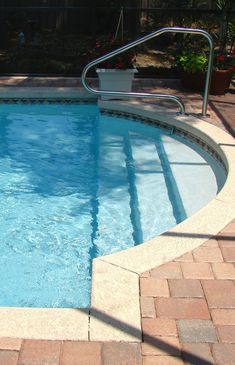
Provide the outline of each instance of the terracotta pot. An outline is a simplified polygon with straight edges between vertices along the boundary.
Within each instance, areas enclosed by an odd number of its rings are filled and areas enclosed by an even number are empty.
[[[226,86],[228,89],[232,80],[233,75],[233,71],[230,71],[230,69],[228,75],[227,80],[227,84]]]
[[[191,90],[200,91],[204,89],[205,85],[205,74],[202,72],[196,72],[192,73],[192,72],[181,71],[181,82],[183,87]]]
[[[219,95],[224,95],[225,93],[226,88],[228,88],[231,81],[232,75],[231,71],[229,70],[214,70],[212,74],[210,90],[210,94]]]

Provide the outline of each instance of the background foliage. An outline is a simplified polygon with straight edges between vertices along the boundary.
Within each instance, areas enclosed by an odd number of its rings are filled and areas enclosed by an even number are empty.
[[[121,6],[124,10],[124,31],[131,40],[162,27],[171,26],[197,27],[207,30],[213,35],[217,47],[222,52],[233,48],[235,40],[235,0],[36,0],[0,0],[0,73],[59,73],[70,74],[79,73],[87,61],[86,52],[87,48],[92,48],[97,40],[101,37],[113,37],[117,27]],[[168,34],[153,40],[137,50],[138,54],[137,60],[141,66],[151,66],[173,67],[176,54],[186,47],[195,51],[207,49],[207,42],[197,37]],[[19,32],[24,32],[25,44],[21,46],[19,40]]]

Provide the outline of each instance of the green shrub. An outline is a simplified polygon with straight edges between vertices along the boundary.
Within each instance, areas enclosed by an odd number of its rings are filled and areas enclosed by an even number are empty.
[[[178,66],[183,70],[187,72],[193,73],[198,72],[205,72],[207,65],[207,61],[208,61],[206,56],[202,54],[190,53],[184,53],[178,57],[177,62]]]

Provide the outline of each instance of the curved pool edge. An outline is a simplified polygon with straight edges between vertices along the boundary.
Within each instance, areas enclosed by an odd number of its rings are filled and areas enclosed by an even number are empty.
[[[145,117],[164,121],[173,126],[179,126],[183,129],[187,130],[205,140],[221,157],[228,171],[228,177],[223,188],[217,196],[206,206],[189,218],[162,235],[133,248],[114,254],[98,258],[93,261],[92,300],[91,309],[52,309],[30,308],[0,308],[0,337],[23,338],[31,339],[97,341],[122,341],[141,342],[142,337],[140,319],[139,290],[139,274],[171,260],[176,257],[199,246],[221,230],[228,223],[235,217],[235,207],[231,206],[235,194],[234,190],[235,174],[235,163],[234,141],[232,137],[218,128],[211,125],[202,120],[188,116],[176,116],[161,112],[153,106],[145,104],[133,105],[123,102],[109,102],[100,102],[102,108],[117,111],[123,111]]]
[[[117,112],[121,111],[134,115],[154,119],[182,129],[203,140],[209,146],[219,154],[226,168],[228,175],[225,183],[219,194],[205,206],[190,217],[163,234],[139,245],[117,253],[101,257],[93,260],[93,275],[90,324],[90,339],[108,341],[141,341],[141,333],[139,299],[139,275],[144,272],[174,259],[198,247],[220,231],[235,217],[235,166],[235,143],[233,137],[219,128],[212,125],[201,119],[190,116],[175,116],[159,113],[155,107],[150,105],[131,105],[124,102],[109,102],[99,102],[100,109]],[[107,325],[108,317],[113,325]]]

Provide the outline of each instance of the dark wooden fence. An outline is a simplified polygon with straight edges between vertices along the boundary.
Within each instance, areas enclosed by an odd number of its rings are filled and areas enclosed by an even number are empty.
[[[51,29],[73,34],[94,36],[97,34],[114,34],[117,25],[121,7],[123,6],[124,10],[124,30],[133,36],[153,30],[166,25],[180,25],[185,24],[189,25],[199,19],[206,21],[210,21],[218,22],[222,12],[215,6],[216,0],[181,0],[176,1],[142,0],[72,0],[0,0],[0,17],[1,43],[5,42],[9,32],[14,31],[22,31],[32,37],[43,29]],[[231,7],[228,16],[235,17],[235,1],[231,1]]]
[[[123,7],[124,17],[124,30],[132,40],[142,35],[166,26],[196,26],[216,33],[217,39],[223,39],[221,30],[226,28],[222,26],[225,16],[227,21],[235,18],[235,0],[228,0],[229,7],[223,12],[216,7],[216,0],[0,0],[0,73],[13,73],[17,72],[24,73],[78,73],[86,59],[86,49],[94,44],[94,40],[100,35],[114,35],[116,30],[121,9]],[[172,35],[166,35],[155,40],[154,46],[165,46],[172,43],[179,44],[182,40]],[[23,33],[25,44],[21,47],[19,33]]]

